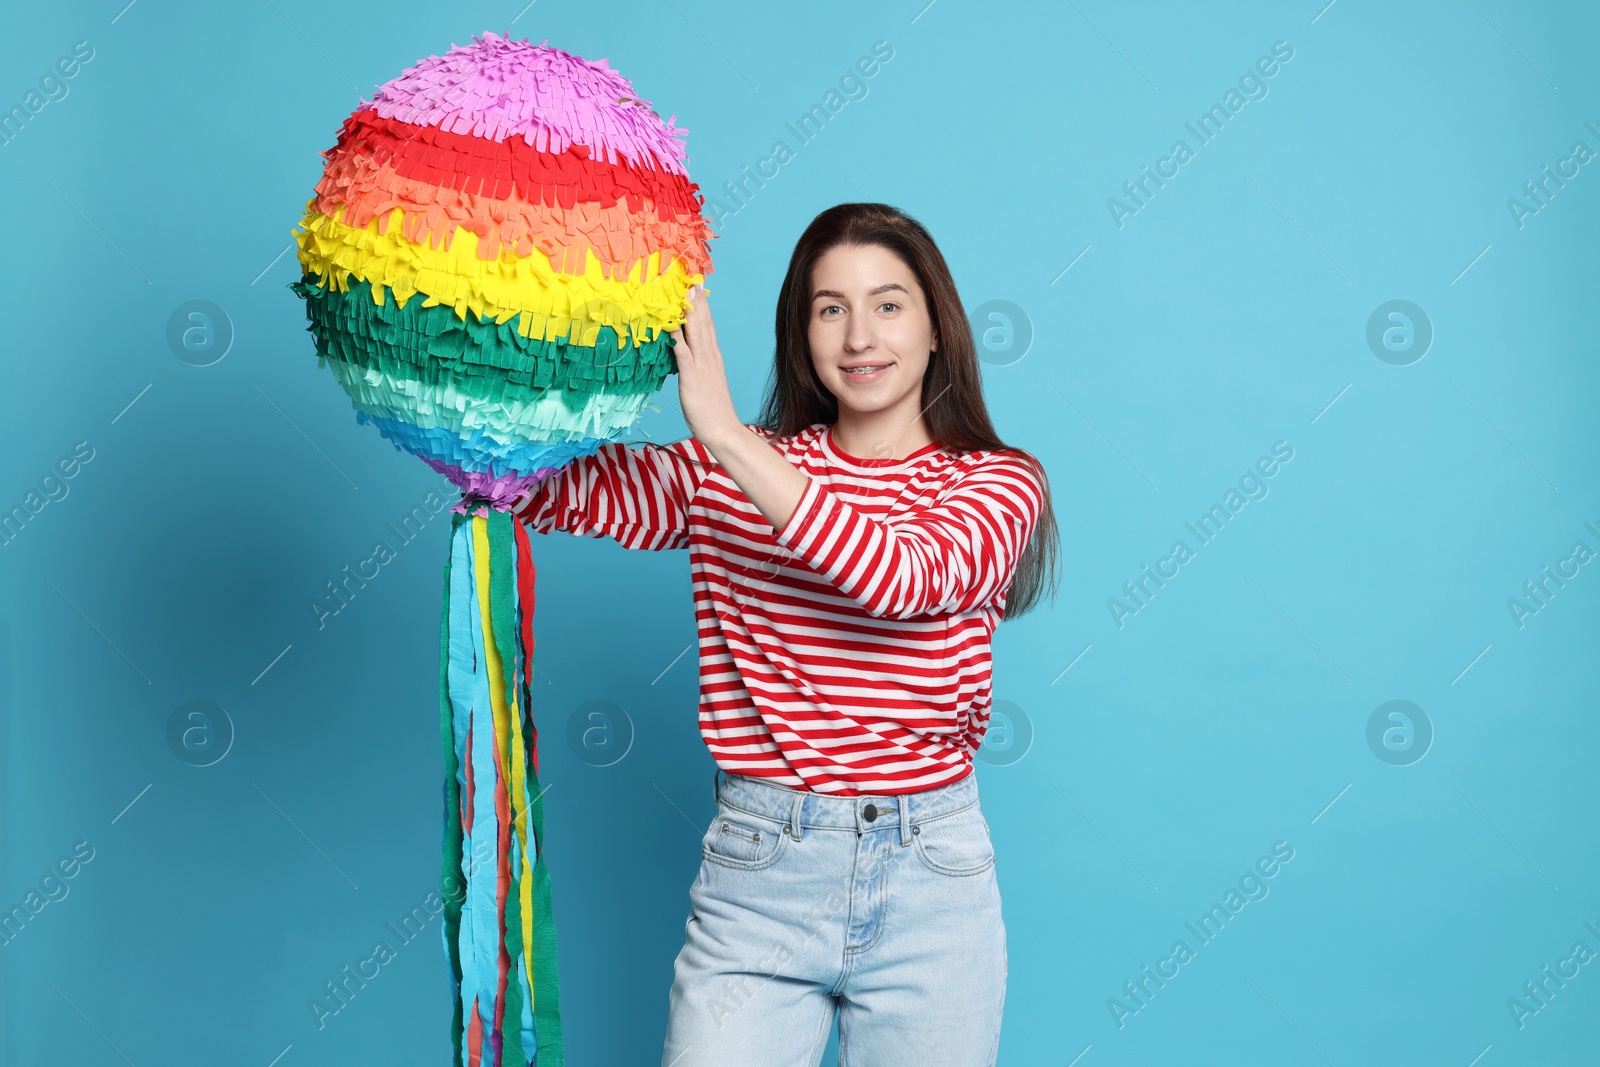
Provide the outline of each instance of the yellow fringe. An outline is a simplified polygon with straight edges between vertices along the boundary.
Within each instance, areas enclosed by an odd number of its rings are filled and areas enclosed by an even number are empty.
[[[666,270],[660,270],[661,252],[636,261],[625,282],[608,278],[604,264],[588,249],[582,274],[557,273],[543,251],[521,257],[503,249],[498,259],[479,259],[476,234],[457,227],[446,249],[411,241],[403,237],[403,209],[396,207],[358,230],[316,209],[313,197],[295,237],[302,269],[336,291],[348,291],[350,276],[371,284],[374,301],[382,307],[389,289],[402,306],[416,293],[424,295],[424,306],[447,305],[465,320],[467,310],[501,324],[520,314],[518,333],[548,341],[570,337],[578,344],[592,346],[604,325],[638,345],[682,325],[689,287],[704,282],[704,274],[689,274],[681,258],[673,256]]]

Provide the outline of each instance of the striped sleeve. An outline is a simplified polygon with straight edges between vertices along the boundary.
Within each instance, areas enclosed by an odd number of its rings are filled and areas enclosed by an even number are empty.
[[[688,547],[688,506],[716,460],[697,439],[691,436],[669,444],[609,442],[592,454],[579,457],[539,484],[513,507],[514,512],[534,532],[561,531],[583,536],[612,538],[627,548],[652,550]]]
[[[888,523],[868,516],[812,478],[791,517],[775,534],[775,540],[873,617],[907,619],[922,615],[969,611],[995,600],[1009,588],[1018,559],[1031,537],[1042,508],[1043,492],[1040,480],[1028,462],[1012,454],[996,452],[961,476],[935,505]]]

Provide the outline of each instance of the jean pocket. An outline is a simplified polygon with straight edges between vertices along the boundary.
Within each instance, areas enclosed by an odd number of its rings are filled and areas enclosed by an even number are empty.
[[[926,867],[936,873],[949,876],[967,876],[979,874],[991,868],[995,862],[995,854],[986,821],[975,805],[957,812],[913,825],[912,837],[917,858]]]
[[[703,838],[703,858],[735,869],[752,870],[763,868],[777,862],[787,848],[789,837],[787,825],[776,820],[757,815],[719,803],[718,812]]]

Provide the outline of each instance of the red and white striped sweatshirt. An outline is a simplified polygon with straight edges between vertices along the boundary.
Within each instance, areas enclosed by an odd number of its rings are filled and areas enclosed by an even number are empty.
[[[991,699],[991,635],[1002,615],[1018,557],[1032,535],[1042,506],[1043,487],[1025,459],[1000,451],[954,452],[935,442],[900,460],[850,457],[834,443],[830,424],[816,423],[788,438],[748,425],[810,479],[794,513],[777,531],[693,436],[667,445],[612,442],[566,466],[517,503],[516,512],[532,531],[611,537],[629,549],[688,548],[699,643],[701,735],[722,770],[827,795],[900,794],[941,786],[965,778],[988,724]]]

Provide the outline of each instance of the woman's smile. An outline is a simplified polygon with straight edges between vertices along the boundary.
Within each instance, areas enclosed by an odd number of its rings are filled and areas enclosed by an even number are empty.
[[[867,364],[857,364],[841,368],[844,372],[845,380],[853,384],[868,383],[877,381],[883,378],[892,364],[888,363],[869,363]]]

